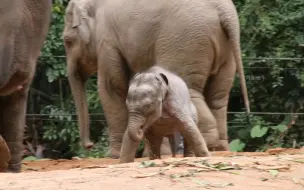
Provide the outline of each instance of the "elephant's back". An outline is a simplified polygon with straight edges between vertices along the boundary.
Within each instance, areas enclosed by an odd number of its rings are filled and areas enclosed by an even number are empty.
[[[162,23],[163,25],[155,44],[155,63],[168,70],[173,72],[179,76],[187,83],[188,87],[199,91],[203,90],[205,83],[211,72],[215,72],[225,61],[230,51],[228,39],[221,25],[218,11],[212,4],[205,1],[198,1],[194,0],[194,3],[183,8],[181,7],[176,10],[171,12]],[[185,2],[187,0],[181,0]]]
[[[113,0],[109,2],[111,8],[108,7],[104,8],[106,18],[110,20],[111,28],[109,34],[115,34],[116,39],[115,44],[120,50],[132,73],[143,71],[155,64],[160,65],[164,68],[172,71],[184,79],[189,87],[198,86],[197,88],[203,88],[205,79],[208,77],[216,56],[220,62],[224,62],[220,59],[225,59],[224,51],[227,51],[227,38],[220,24],[219,15],[216,8],[212,2],[205,0],[156,0],[152,1],[148,0]]]

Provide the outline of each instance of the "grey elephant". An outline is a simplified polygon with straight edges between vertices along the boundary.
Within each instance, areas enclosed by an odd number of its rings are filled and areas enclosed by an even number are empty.
[[[124,135],[120,157],[120,163],[133,162],[135,155],[135,151],[141,140],[145,138],[148,140],[150,147],[150,159],[160,159],[160,143],[164,136],[173,135],[177,131],[181,132],[185,139],[185,143],[194,151],[195,156],[210,156],[206,143],[197,126],[197,114],[196,109],[191,100],[189,91],[187,86],[183,80],[175,74],[164,69],[158,66],[154,66],[146,71],[137,74],[131,79],[126,100],[126,104],[129,112],[128,127]],[[155,125],[155,122],[164,118],[170,120],[173,124],[162,127]]]
[[[2,0],[0,6],[0,93],[0,133],[5,141],[10,151],[11,157],[6,171],[11,172],[20,172],[23,149],[23,132],[25,124],[26,105],[29,87],[35,74],[36,62],[45,39],[50,24],[52,1],[48,0],[39,1],[33,0]],[[0,162],[3,161],[3,157],[8,157],[4,154],[0,154]]]
[[[85,137],[89,137],[89,119],[87,103],[84,92],[85,92],[84,86],[89,77],[97,72],[97,64],[95,47],[91,47],[94,43],[90,37],[81,38],[82,37],[81,33],[86,32],[81,30],[82,27],[78,28],[76,24],[78,18],[72,15],[80,16],[83,14],[88,14],[92,16],[86,23],[90,31],[90,36],[93,35],[95,27],[95,20],[93,16],[95,12],[94,0],[71,0],[66,9],[65,24],[63,35],[65,39],[65,46],[68,60],[73,60],[72,64],[68,64],[68,76],[74,99],[76,103],[77,112],[80,131],[80,136],[82,141],[82,145],[86,148],[91,148],[94,144]],[[114,158],[118,158],[123,134],[125,127],[117,126],[109,126],[110,146],[110,151],[105,155]],[[163,139],[161,149],[161,153],[164,155],[172,153],[175,157],[177,146],[175,139],[181,136],[177,134]],[[148,146],[146,143],[142,156],[147,156],[148,152]],[[85,41],[89,40],[92,44],[90,45]],[[80,63],[74,66],[74,61],[78,62]]]
[[[97,71],[99,94],[109,129],[109,138],[110,144],[108,156],[119,157],[123,137],[128,121],[128,112],[125,102],[128,89],[128,82],[135,73],[143,71],[154,65],[158,65],[169,71],[173,71],[186,82],[190,92],[192,101],[198,112],[198,126],[206,141],[209,149],[220,150],[228,150],[227,117],[227,109],[229,94],[237,71],[239,74],[241,87],[247,113],[250,113],[246,84],[241,57],[239,24],[238,15],[232,0],[220,0],[216,1],[202,0],[195,0],[190,3],[186,0],[171,0],[167,1],[159,0],[152,1],[148,0],[71,0],[66,10],[65,25],[63,36],[67,55],[67,67],[69,80],[76,106],[80,130],[80,136],[83,146],[90,147],[94,144],[90,141],[88,108],[85,93],[85,81]]]

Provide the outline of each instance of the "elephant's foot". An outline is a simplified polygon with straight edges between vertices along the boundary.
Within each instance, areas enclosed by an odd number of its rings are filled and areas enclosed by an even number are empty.
[[[115,159],[120,159],[121,149],[123,145],[123,140],[125,132],[125,129],[123,129],[123,132],[113,131],[113,129],[108,131],[109,135],[109,145],[108,150],[105,155],[105,157]]]
[[[192,149],[185,139],[183,137],[184,147],[184,153],[183,151],[184,157],[195,157],[194,151]]]
[[[188,151],[184,153],[184,157],[195,157],[195,155],[193,151]]]
[[[20,173],[21,171],[21,163],[17,164],[9,164],[8,167],[8,169],[4,172],[9,173]]]
[[[119,159],[120,157],[121,150],[123,137],[124,135],[124,133],[115,133],[111,136],[109,136],[109,140],[110,142],[108,149],[108,150],[105,155],[106,158]]]
[[[230,149],[229,150],[229,145],[228,140],[219,140],[219,141],[218,145],[211,148],[212,151],[229,151]]]
[[[115,149],[111,148],[113,149],[110,148],[106,153],[105,156],[106,158],[119,159],[120,157],[120,150]]]
[[[216,151],[216,149],[220,146],[221,146],[220,138],[219,137],[219,133],[217,129],[215,128],[213,129],[211,129],[202,134],[205,141],[210,152],[211,151]]]

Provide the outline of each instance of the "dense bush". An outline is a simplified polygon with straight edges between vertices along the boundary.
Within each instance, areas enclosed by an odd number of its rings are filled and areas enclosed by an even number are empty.
[[[231,140],[231,148],[236,151],[261,151],[271,147],[298,147],[304,145],[303,117],[290,114],[296,112],[304,112],[303,106],[304,66],[303,56],[304,50],[303,46],[304,42],[304,1],[297,0],[291,1],[278,0],[274,1],[250,0],[236,0],[235,3],[238,9],[241,26],[241,43],[248,89],[252,112],[283,112],[287,114],[252,114],[251,124],[247,123],[245,114],[239,113],[229,113],[229,135]],[[39,152],[39,147],[45,147],[45,157],[62,158],[69,158],[73,156],[88,156],[101,157],[108,147],[106,122],[103,116],[96,85],[96,77],[92,77],[87,84],[87,95],[91,117],[91,137],[98,144],[90,153],[82,149],[79,145],[79,138],[75,108],[66,76],[65,53],[62,38],[64,12],[68,0],[54,0],[52,23],[39,62],[35,78],[30,91],[28,106],[27,128],[25,142],[31,155]],[[234,112],[242,112],[244,107],[241,97],[239,82],[237,76],[230,96],[229,111]],[[293,59],[281,59],[289,57]]]

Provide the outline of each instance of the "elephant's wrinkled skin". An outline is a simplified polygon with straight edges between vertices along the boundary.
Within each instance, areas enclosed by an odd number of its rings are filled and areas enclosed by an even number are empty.
[[[97,72],[97,63],[95,42],[93,38],[94,35],[95,21],[94,17],[95,11],[94,1],[76,1],[78,0],[70,2],[66,9],[65,26],[63,35],[65,39],[65,45],[68,63],[68,76],[74,99],[76,103],[79,127],[80,127],[80,133],[82,144],[85,148],[90,148],[94,145],[89,139],[89,120],[87,102],[85,98],[85,90],[84,86],[89,77]],[[110,149],[106,156],[109,156],[113,158],[118,158],[120,150],[123,134],[126,127],[120,126],[113,126],[109,126],[110,145]],[[89,31],[83,30],[83,26],[78,28],[76,23],[76,19],[73,14],[79,15],[81,10],[85,10],[85,14],[89,14],[88,20],[84,20],[89,28]],[[161,150],[162,154],[175,154],[175,150],[172,150],[173,145],[177,146],[173,141],[172,144],[168,138],[164,138],[162,143]],[[143,156],[148,156],[148,145],[145,144]],[[86,34],[86,32],[90,32],[90,34]]]
[[[208,144],[208,148],[217,147],[218,150],[228,150],[227,122],[227,109],[229,93],[233,83],[236,71],[239,73],[246,109],[249,113],[249,105],[240,49],[240,36],[238,16],[232,0],[220,0],[216,1],[202,0],[171,0],[167,1],[159,0],[152,1],[148,0],[71,0],[66,10],[64,36],[67,59],[68,75],[77,110],[82,144],[86,147],[92,146],[89,135],[89,121],[87,104],[84,85],[87,78],[97,70],[99,93],[109,128],[110,149],[108,154],[114,157],[119,157],[122,139],[128,122],[128,114],[125,102],[129,80],[133,74],[146,69],[153,65],[159,65],[165,69],[173,71],[184,80],[189,88],[192,100],[198,112],[199,121],[198,126]]]
[[[0,133],[8,146],[11,154],[11,158],[8,164],[8,172],[20,172],[23,147],[23,133],[25,122],[26,107],[29,85],[30,85],[34,75],[36,66],[36,61],[45,40],[50,22],[51,15],[52,1],[48,0],[39,1],[35,0],[2,0],[0,6],[0,93]],[[4,160],[1,157],[6,155],[0,155],[0,161]]]

